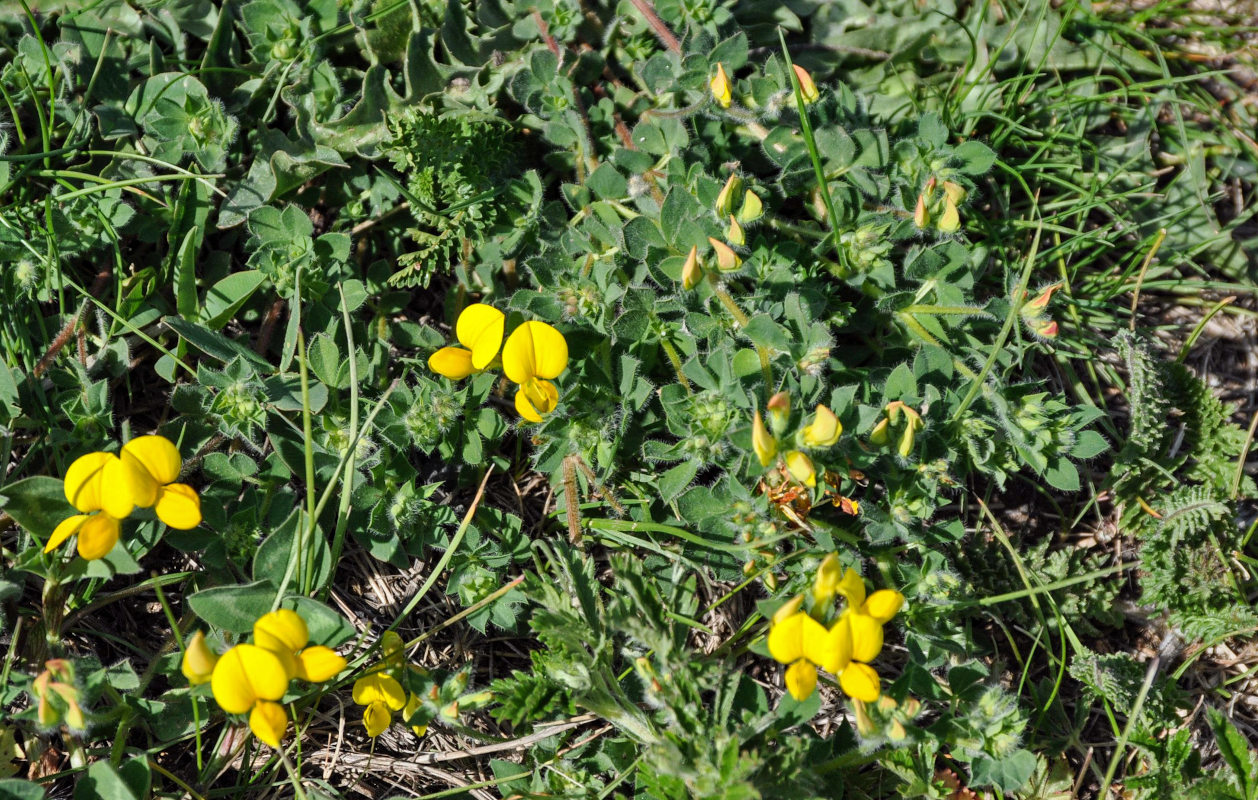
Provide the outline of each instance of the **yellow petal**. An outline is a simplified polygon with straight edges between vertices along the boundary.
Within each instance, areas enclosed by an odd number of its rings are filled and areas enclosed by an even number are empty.
[[[904,596],[898,591],[884,589],[875,592],[865,601],[863,611],[883,625],[896,615],[905,602]]]
[[[730,82],[722,64],[718,62],[717,69],[717,74],[710,79],[710,90],[713,96],[720,105],[724,108],[729,108],[732,101],[732,96]]]
[[[208,645],[203,632],[198,629],[187,642],[181,662],[181,671],[190,684],[197,685],[210,682],[218,657]]]
[[[354,684],[352,694],[354,702],[359,705],[382,704],[392,710],[402,710],[406,704],[406,694],[400,683],[390,676],[380,673],[376,673],[359,678]]]
[[[709,236],[708,240],[716,254],[716,258],[718,270],[722,272],[731,272],[740,268],[743,262],[736,252],[723,242]]]
[[[101,488],[103,473],[106,464],[117,459],[114,454],[102,452],[93,452],[80,457],[73,462],[67,471],[64,482],[64,490],[67,501],[78,510],[86,512],[100,510],[102,493]]]
[[[770,629],[767,639],[768,650],[773,658],[782,663],[789,664],[798,660],[803,657],[802,633],[803,621],[808,616],[799,611],[775,622]]]
[[[865,603],[866,591],[865,586],[861,577],[854,569],[848,568],[845,573],[837,588],[837,592],[845,597],[850,609],[858,609]]]
[[[197,527],[202,519],[199,497],[194,489],[185,484],[172,483],[160,488],[154,506],[154,510],[159,519],[171,528],[187,530]]]
[[[78,540],[77,549],[80,556],[85,560],[93,560],[102,558],[109,553],[118,542],[120,534],[120,522],[105,513],[98,513],[85,521],[78,531]]]
[[[139,461],[131,457],[115,459],[105,464],[102,474],[102,488],[101,505],[103,510],[117,519],[123,519],[130,515],[135,506],[148,507],[153,505],[160,487]]]
[[[803,451],[793,450],[785,453],[785,459],[788,470],[795,480],[811,488],[816,486],[816,474],[811,460]]]
[[[365,707],[363,715],[363,723],[369,737],[374,738],[387,730],[391,723],[391,714],[387,707],[381,702],[372,702]]]
[[[793,698],[802,702],[812,695],[815,689],[817,678],[816,668],[806,660],[798,660],[788,668],[785,675],[786,688]]]
[[[405,662],[404,643],[400,635],[396,632],[390,630],[383,633],[380,639],[382,657],[381,666],[387,668],[401,668]]]
[[[183,464],[177,448],[171,441],[160,435],[145,435],[132,440],[122,447],[121,456],[124,460],[134,458],[160,486],[177,481]]]
[[[421,702],[420,697],[414,694],[410,694],[402,713],[405,720],[409,722],[410,718],[421,708]],[[417,737],[422,737],[426,732],[427,728],[427,724],[411,725],[411,729]]]
[[[566,340],[560,332],[548,324],[536,321],[527,321],[514,330],[503,348],[502,355],[504,373],[513,382],[521,384],[534,377],[552,379],[558,377],[566,368],[568,360],[568,350]]]
[[[477,303],[469,306],[463,310],[456,323],[456,339],[471,351],[471,363],[474,370],[482,370],[494,360],[502,344],[505,324],[505,314],[491,306]]]
[[[84,513],[67,518],[57,525],[45,546],[44,552],[50,552],[71,536],[78,532],[80,528],[90,517]]]
[[[840,686],[847,695],[855,699],[868,703],[876,701],[880,695],[880,679],[876,670],[866,664],[853,661],[840,675]]]
[[[801,641],[804,657],[813,664],[822,666],[833,665],[835,658],[833,651],[835,639],[825,627],[810,616],[805,616],[801,629]]]
[[[868,662],[876,658],[882,649],[883,643],[883,629],[881,624],[868,614],[847,612],[844,616],[848,618],[851,633],[852,649],[852,658],[857,661]]]
[[[228,650],[219,660],[212,673],[211,686],[214,697],[222,709],[228,713],[237,714],[248,712],[260,700],[281,700],[288,687],[289,676],[278,656],[269,650],[251,644],[240,644]]]
[[[309,640],[308,630],[305,622],[297,613],[289,609],[278,609],[262,616],[255,623],[253,627],[254,643],[261,647],[278,653],[283,652],[294,654],[305,646]]]
[[[684,263],[681,275],[683,289],[688,290],[693,289],[699,282],[703,276],[703,272],[701,267],[698,262],[697,247],[693,245]]]
[[[259,740],[272,747],[278,749],[280,741],[287,729],[288,718],[283,706],[275,702],[260,701],[254,707],[249,718],[250,729]]]
[[[810,104],[819,99],[819,92],[812,77],[808,71],[798,65],[792,65],[800,85],[802,99],[805,104]]]
[[[782,605],[773,615],[772,622],[776,624],[797,613],[802,605],[804,598],[802,594],[794,597]]]
[[[432,354],[428,360],[428,365],[431,371],[453,380],[461,380],[476,371],[472,363],[472,351],[459,347],[443,347]]]
[[[852,656],[852,639],[850,629],[845,618],[841,618],[827,633],[820,659],[816,662],[820,667],[833,674],[839,674],[850,664]]]
[[[828,407],[818,404],[813,422],[806,426],[803,430],[802,437],[805,445],[809,447],[828,447],[833,445],[837,442],[842,431],[842,427],[834,413]]]
[[[753,422],[752,437],[753,450],[762,466],[767,467],[775,458],[777,451],[777,441],[769,432],[766,427],[759,411],[756,410]]]
[[[541,422],[544,415],[553,411],[557,404],[558,398],[557,388],[551,382],[534,378],[527,382],[518,389],[515,398],[515,407],[522,417],[532,422]]]
[[[842,575],[842,567],[836,553],[829,553],[819,566],[814,579],[813,588],[814,599],[817,604],[824,607],[828,607],[835,594]]]
[[[321,683],[334,677],[344,670],[347,664],[346,660],[334,651],[327,647],[319,645],[304,648],[297,656],[297,677],[312,683]]]

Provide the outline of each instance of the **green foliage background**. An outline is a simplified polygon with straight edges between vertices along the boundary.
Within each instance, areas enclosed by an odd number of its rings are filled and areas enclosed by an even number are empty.
[[[1254,635],[1252,414],[1201,378],[1207,322],[1252,320],[1256,147],[1243,75],[1252,29],[1172,2],[1139,9],[1086,3],[646,1],[128,0],[0,11],[0,399],[0,594],[5,642],[0,797],[260,796],[292,778],[270,751],[241,744],[239,729],[178,675],[178,629],[207,628],[227,644],[277,603],[301,610],[316,642],[342,647],[358,670],[325,692],[291,698],[303,730],[290,750],[307,796],[397,791],[379,777],[418,749],[482,748],[462,773],[407,773],[407,791],[426,796],[729,798],[1109,795],[1256,797],[1258,775],[1234,698],[1252,696],[1247,672],[1225,673],[1208,648]],[[827,685],[802,704],[786,695],[762,639],[773,610],[806,587],[826,553],[908,598],[878,663],[885,698],[859,706]],[[155,430],[178,442],[204,507],[204,525],[183,533],[144,517],[105,560],[88,562],[41,550],[67,508],[58,479],[76,457]],[[557,411],[537,426],[520,423],[493,373],[454,383],[426,368],[462,308],[475,301],[560,328],[572,353]],[[365,738],[347,691],[387,627],[442,646],[416,652],[429,739]],[[820,485],[810,493],[755,456],[751,420],[778,391],[791,396],[780,448],[808,450]],[[89,725],[41,725],[32,700],[35,677],[53,657],[72,661]],[[799,433],[819,404],[837,413],[844,433],[835,446],[807,448]],[[719,63],[732,78],[734,103],[722,109],[709,88]],[[403,580],[402,599],[387,604],[363,575]],[[338,751],[385,759],[318,762],[330,733]],[[821,95],[807,104],[792,63],[808,69]],[[693,247],[706,277],[685,289],[682,274]],[[712,240],[731,241],[741,263],[720,265]]]

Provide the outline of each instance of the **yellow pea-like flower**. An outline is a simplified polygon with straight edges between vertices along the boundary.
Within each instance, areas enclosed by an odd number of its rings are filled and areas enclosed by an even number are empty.
[[[248,644],[239,644],[230,649],[218,660],[211,677],[211,690],[218,704],[229,714],[242,714],[251,711],[259,701],[277,701],[283,698],[289,683],[289,675],[278,655],[264,647]]]
[[[404,717],[408,720],[418,711],[421,706],[421,702],[420,697],[414,694],[410,694],[407,703],[402,712]],[[427,728],[427,724],[410,725],[412,732],[418,737],[422,737],[426,732]]]
[[[116,462],[105,465],[104,488],[109,492],[125,493],[137,507],[152,507],[160,520],[172,528],[184,530],[196,527],[202,521],[199,498],[191,487],[177,482],[182,466],[182,460],[177,448],[171,441],[160,435],[149,435],[136,438],[124,445]]]
[[[801,439],[806,447],[818,448],[829,447],[836,444],[842,432],[842,426],[837,417],[828,407],[818,404],[813,421],[802,429]]]
[[[346,666],[346,660],[329,648],[319,645],[308,647],[309,635],[306,623],[296,612],[288,609],[279,609],[262,616],[255,623],[253,628],[254,640],[257,645],[271,651],[281,660],[288,675],[313,683],[318,683],[328,680],[341,672]]]
[[[456,338],[463,347],[443,347],[430,356],[428,363],[430,370],[454,380],[460,380],[473,373],[482,371],[494,361],[502,345],[505,327],[505,316],[501,311],[486,304],[471,304],[461,312],[455,327]]]
[[[110,552],[120,539],[121,522],[104,512],[89,515],[85,514],[75,515],[64,520],[57,525],[45,546],[44,551],[49,553],[72,535],[78,534],[77,552],[85,560],[101,559]]]
[[[379,735],[391,725],[392,712],[402,710],[406,705],[406,694],[399,681],[386,674],[378,672],[359,678],[353,686],[353,697],[355,704],[364,705],[363,722],[369,736],[373,738]]]
[[[814,579],[813,590],[814,602],[821,607],[828,607],[836,594],[837,589],[842,577],[842,569],[837,554],[831,552],[820,564]]]
[[[790,450],[784,456],[788,471],[796,481],[810,488],[816,487],[816,473],[811,459],[804,452],[797,450]]]
[[[881,694],[880,683],[880,678],[875,668],[863,663],[853,661],[840,675],[840,686],[847,695],[855,699],[865,702],[875,702]]]
[[[708,240],[716,254],[717,268],[722,272],[732,272],[738,270],[742,264],[742,260],[733,249],[723,242],[709,236]]]
[[[548,324],[537,321],[526,321],[514,330],[503,347],[502,354],[503,369],[507,378],[520,385],[515,397],[516,409],[524,419],[534,422],[541,422],[543,417],[553,411],[558,401],[558,390],[550,380],[556,378],[566,369],[568,361],[568,349],[566,340],[560,332]]]

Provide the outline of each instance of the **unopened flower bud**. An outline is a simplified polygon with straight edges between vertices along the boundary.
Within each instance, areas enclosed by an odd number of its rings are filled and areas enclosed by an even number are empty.
[[[837,417],[828,407],[818,404],[813,421],[802,429],[801,433],[802,443],[807,447],[818,448],[829,447],[837,443],[842,431],[842,426]]]
[[[813,585],[813,597],[819,607],[828,607],[836,594],[837,588],[842,577],[842,568],[836,553],[829,553],[822,562],[817,571]]]
[[[203,631],[197,630],[188,641],[181,662],[181,671],[190,684],[199,685],[210,681],[214,668],[218,661],[218,655],[208,646]]]
[[[930,222],[930,216],[926,204],[926,197],[924,193],[918,196],[913,216],[913,220],[916,227],[920,229],[926,228]]]
[[[726,239],[732,244],[736,246],[744,246],[746,242],[745,232],[734,216],[730,214],[729,219],[730,224],[726,232]]]
[[[767,467],[773,460],[777,453],[777,441],[766,428],[759,410],[756,410],[754,417],[752,435],[753,448],[762,466]]]
[[[722,64],[718,63],[716,75],[710,81],[710,90],[713,96],[721,107],[726,108],[730,107],[732,100],[732,95],[730,82]]]
[[[944,212],[937,224],[937,228],[941,233],[949,234],[956,233],[960,227],[960,221],[958,209],[956,204],[951,197],[946,197]]]
[[[697,286],[703,276],[703,272],[701,267],[698,262],[698,257],[697,246],[692,246],[683,266],[682,273],[682,285],[684,290],[690,290]]]
[[[748,189],[744,195],[742,204],[737,214],[738,221],[743,224],[748,224],[759,220],[763,215],[763,205],[762,201],[756,193]]]
[[[796,481],[810,488],[816,487],[816,473],[811,459],[804,452],[797,450],[791,450],[784,455],[788,471]]]
[[[790,413],[790,397],[789,392],[779,391],[772,396],[767,404],[772,429],[775,435],[781,436],[789,423]]]
[[[1047,307],[1053,293],[1062,288],[1063,284],[1059,282],[1045,288],[1033,299],[1025,303],[1024,308],[1039,311]]]
[[[725,243],[711,237],[707,238],[716,253],[717,267],[722,272],[732,272],[738,270],[742,264],[741,258]]]
[[[947,198],[951,200],[954,204],[960,204],[965,200],[968,194],[967,190],[963,186],[951,181],[946,181],[942,183],[942,188]]]
[[[792,65],[799,84],[803,101],[806,104],[810,104],[819,100],[819,92],[812,77],[808,71],[798,65]]]
[[[715,211],[720,218],[726,217],[733,212],[736,196],[743,186],[743,180],[737,174],[731,174],[717,197],[715,204]]]

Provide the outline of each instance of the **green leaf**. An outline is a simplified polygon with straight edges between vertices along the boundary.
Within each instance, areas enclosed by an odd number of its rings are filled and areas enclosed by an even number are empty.
[[[278,580],[288,571],[289,560],[294,557],[303,559],[302,569],[312,567],[314,571],[311,587],[322,587],[331,574],[331,552],[325,536],[317,524],[312,532],[304,530],[306,517],[299,509],[294,509],[281,525],[259,546],[253,561],[253,576],[257,581]],[[303,538],[301,544],[306,550],[294,550],[294,539],[300,533]],[[292,573],[295,577],[298,571],[295,564]]]
[[[1060,457],[1050,463],[1044,473],[1044,478],[1051,486],[1062,491],[1073,492],[1079,490],[1081,485],[1078,469],[1067,459]]]
[[[615,167],[608,163],[604,162],[587,177],[586,186],[599,198],[608,200],[623,198],[628,194],[628,181]]]
[[[977,758],[971,763],[971,775],[973,783],[977,785],[992,785],[1005,792],[1015,791],[1025,785],[1035,771],[1037,760],[1036,756],[1028,750],[1020,749],[1001,759],[995,759],[984,755]]]
[[[148,775],[145,773],[143,792],[137,793],[134,786],[108,761],[95,761],[89,766],[85,774],[75,785],[74,796],[75,800],[137,800],[147,794]],[[140,776],[132,769],[132,777],[138,780]]]
[[[751,318],[746,326],[742,329],[742,333],[756,345],[780,352],[790,352],[792,339],[788,330],[767,315],[761,314]]]
[[[1234,775],[1245,798],[1253,798],[1258,792],[1258,784],[1256,780],[1254,757],[1249,744],[1245,738],[1225,715],[1212,706],[1208,706],[1206,710],[1209,724],[1214,734],[1220,754]]]
[[[212,330],[218,330],[229,322],[241,307],[266,280],[265,274],[258,270],[245,270],[228,276],[217,282],[207,291],[201,317],[205,324]]]
[[[267,362],[248,347],[200,325],[175,316],[166,316],[161,320],[187,342],[204,353],[225,363],[239,357],[257,367],[270,371],[271,367]]]
[[[68,503],[65,497],[63,481],[47,476],[34,476],[0,487],[0,507],[26,530],[42,539],[46,539],[61,521],[77,513],[76,509]]]
[[[696,459],[690,459],[668,470],[661,475],[658,483],[661,499],[665,502],[670,502],[678,496],[694,479],[702,462]]]
[[[975,176],[980,176],[985,174],[993,167],[996,157],[995,153],[986,145],[979,141],[969,140],[958,146],[954,151],[954,157],[959,161],[958,168],[964,174]]]
[[[270,611],[276,595],[276,588],[270,580],[261,580],[254,583],[214,587],[197,592],[187,598],[187,602],[194,612],[210,625],[232,633],[250,633],[255,620]],[[282,570],[276,577],[283,577]]]
[[[1091,459],[1110,448],[1102,435],[1095,431],[1088,430],[1078,434],[1078,439],[1070,451],[1070,456],[1075,459]]]
[[[42,785],[28,781],[14,778],[0,779],[0,800],[43,800],[46,796],[45,790]]]

